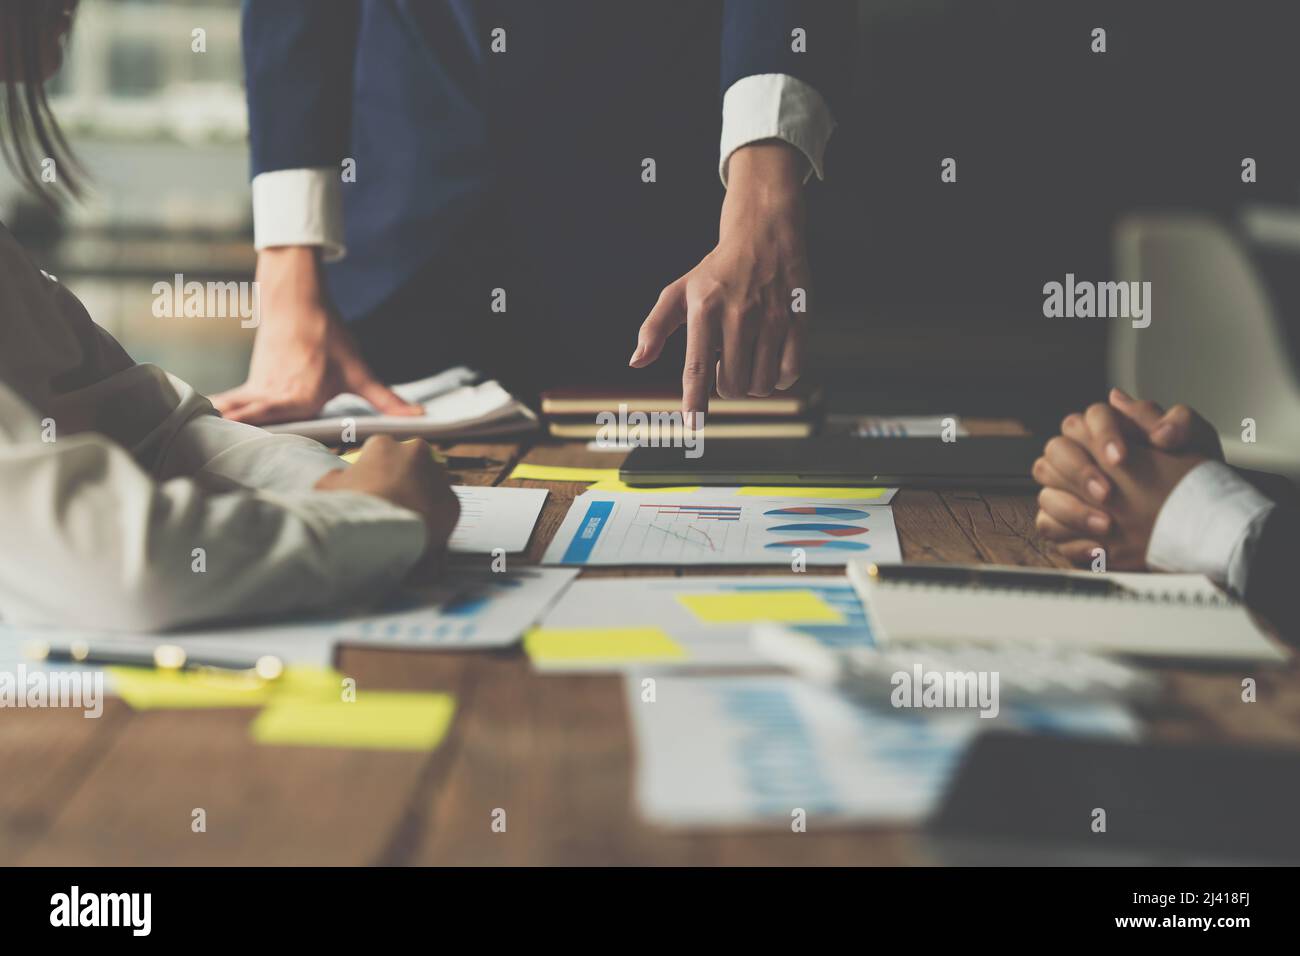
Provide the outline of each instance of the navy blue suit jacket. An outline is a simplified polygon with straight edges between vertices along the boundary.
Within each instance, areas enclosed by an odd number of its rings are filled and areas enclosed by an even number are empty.
[[[509,311],[540,320],[573,323],[593,349],[616,334],[618,351],[631,352],[636,328],[663,286],[696,264],[715,242],[722,189],[717,173],[722,91],[747,74],[788,73],[821,91],[834,112],[844,80],[854,6],[847,0],[655,0],[649,3],[574,0],[245,0],[243,35],[254,173],[298,167],[338,167],[344,157],[356,158],[356,182],[344,184],[346,258],[328,268],[331,291],[344,319],[362,318],[442,253],[467,220],[491,208],[502,247],[510,252]],[[641,181],[642,159],[655,158],[658,181],[650,186]],[[807,53],[791,51],[791,30],[807,31]],[[505,53],[489,50],[495,28],[505,29]]]

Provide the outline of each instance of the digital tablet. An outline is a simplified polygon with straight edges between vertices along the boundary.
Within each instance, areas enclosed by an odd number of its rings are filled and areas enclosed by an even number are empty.
[[[1109,854],[1113,863],[1171,864],[1192,862],[1297,864],[1300,860],[1300,829],[1295,820],[1294,795],[1300,791],[1300,754],[1294,750],[1214,743],[1159,742],[1136,744],[1117,740],[990,732],[978,738],[963,759],[927,829],[952,854],[947,861],[1016,863],[1081,861],[1080,852]]]
[[[1030,474],[1032,463],[1042,452],[1044,441],[1040,438],[1014,437],[964,437],[948,443],[938,438],[874,439],[830,437],[780,440],[706,440],[690,452],[700,454],[688,458],[688,449],[677,447],[638,447],[627,456],[620,470],[620,480],[630,485],[779,485],[1029,489],[1036,486]]]

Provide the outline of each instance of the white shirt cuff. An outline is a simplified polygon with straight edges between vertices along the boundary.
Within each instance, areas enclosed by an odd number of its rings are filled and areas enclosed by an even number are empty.
[[[257,495],[277,504],[296,515],[311,529],[314,538],[298,542],[299,547],[316,546],[326,569],[326,581],[333,592],[334,600],[345,601],[374,596],[376,590],[390,587],[420,559],[427,547],[427,530],[423,519],[416,513],[373,495],[354,491],[332,490],[284,494],[262,491]]]
[[[254,243],[257,250],[279,246],[321,246],[324,262],[342,258],[346,251],[344,243],[341,182],[339,170],[327,168],[280,169],[259,174],[252,179],[252,195],[254,218]]]
[[[730,86],[724,96],[719,172],[723,185],[727,186],[729,158],[736,149],[753,142],[768,139],[783,140],[799,150],[809,163],[804,182],[814,174],[824,180],[824,152],[836,123],[822,95],[810,85],[788,74],[757,74],[741,78]]]
[[[1157,515],[1146,557],[1148,566],[1160,570],[1202,573],[1239,594],[1244,593],[1247,568],[1247,544],[1259,531],[1273,506],[1272,502],[1223,463],[1208,460],[1194,468],[1175,487]]]

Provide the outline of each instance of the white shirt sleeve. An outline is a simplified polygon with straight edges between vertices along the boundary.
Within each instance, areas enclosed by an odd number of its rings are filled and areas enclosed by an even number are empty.
[[[347,467],[346,463],[318,442],[295,435],[273,434],[257,427],[220,418],[211,409],[209,403],[195,394],[195,399],[203,404],[170,442],[153,468],[154,475],[159,481],[186,475],[218,487],[229,485],[282,493],[309,492],[326,472]],[[174,380],[178,385],[189,388],[178,380]]]
[[[1274,503],[1222,462],[1207,461],[1194,468],[1175,487],[1157,515],[1146,557],[1147,565],[1158,570],[1202,573],[1239,594],[1245,593],[1248,545],[1259,533]]]
[[[300,245],[321,247],[324,261],[341,259],[345,253],[340,170],[328,168],[304,168],[269,171],[255,176],[252,182],[252,196],[254,219],[254,243],[257,250],[279,246]]]
[[[788,74],[758,74],[744,77],[732,84],[724,94],[719,173],[723,184],[727,186],[729,158],[736,149],[753,142],[768,139],[783,140],[800,151],[806,159],[805,183],[814,173],[824,181],[824,152],[836,123],[822,95],[812,86]]]
[[[336,465],[326,450],[312,442],[289,441],[213,417],[207,401],[186,387],[172,413],[146,436],[135,455],[103,435],[89,432],[43,440],[42,423],[33,408],[0,382],[0,491],[6,513],[0,529],[0,616],[10,623],[153,632],[194,623],[320,607],[374,596],[395,585],[424,552],[426,528],[417,514],[363,493],[311,490],[316,478]],[[137,379],[149,368],[137,366],[125,373]]]

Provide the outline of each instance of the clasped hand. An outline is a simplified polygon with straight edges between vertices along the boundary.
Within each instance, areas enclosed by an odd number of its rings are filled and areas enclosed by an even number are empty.
[[[1157,516],[1172,491],[1187,473],[1205,460],[1224,460],[1216,430],[1203,418],[1183,404],[1166,411],[1154,402],[1136,400],[1114,388],[1107,403],[1099,403],[1063,419],[1060,435],[1052,438],[1033,467],[1033,476],[1042,486],[1035,526],[1042,536],[1054,542],[1065,557],[1077,565],[1091,565],[1099,548],[1105,552],[1106,567],[1117,570],[1147,570],[1146,557]]]

